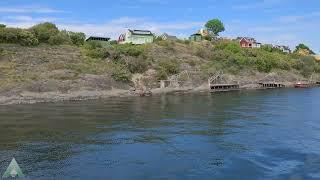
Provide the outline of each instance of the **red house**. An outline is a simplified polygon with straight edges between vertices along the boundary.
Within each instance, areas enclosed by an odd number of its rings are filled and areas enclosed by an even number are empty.
[[[240,39],[240,46],[243,48],[259,48],[261,47],[261,43],[258,43],[254,38],[245,37],[241,38],[237,38]]]

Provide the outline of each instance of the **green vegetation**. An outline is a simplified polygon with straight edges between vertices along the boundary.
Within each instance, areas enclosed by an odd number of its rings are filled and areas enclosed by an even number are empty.
[[[0,28],[0,43],[12,43],[19,44],[25,46],[34,46],[38,45],[39,42],[35,35],[29,31],[21,29],[15,28]]]
[[[218,36],[220,32],[226,31],[225,30],[225,28],[223,23],[218,19],[213,19],[209,21],[205,24],[205,26],[210,33],[211,34],[214,36]]]
[[[34,26],[30,29],[36,37],[40,43],[48,43],[48,42],[50,38],[55,36],[59,34],[59,30],[56,26],[56,25],[51,23],[45,22],[47,23],[42,23]]]
[[[157,77],[160,81],[162,79],[166,79],[171,75],[173,75],[179,73],[179,62],[175,60],[169,59],[167,60],[162,60],[158,63],[157,68]]]
[[[12,28],[8,28],[4,25],[0,25],[0,43],[6,43],[19,44],[23,46],[36,46],[40,43],[46,43],[52,45],[61,45],[65,44],[79,46],[83,45],[85,40],[85,34],[83,33],[69,32],[64,30],[60,31],[55,24],[50,23],[46,22],[47,23],[42,23],[34,26],[28,29]]]
[[[271,50],[267,48],[255,49],[244,49],[240,47],[238,43],[234,42],[219,42],[214,45],[212,49],[211,61],[206,64],[202,66],[203,70],[210,73],[210,71],[219,69],[224,70],[228,72],[236,74],[242,70],[247,69],[251,69],[256,70],[267,73],[273,70],[297,70],[306,77],[314,72],[319,72],[320,64],[316,62],[314,57],[298,56],[294,54],[286,54],[276,50]]]
[[[221,70],[229,74],[239,74],[244,71],[258,72],[267,73],[275,71],[292,72],[303,75],[305,77],[309,77],[314,73],[320,73],[320,63],[316,61],[314,57],[310,56],[305,56],[300,53],[287,54],[278,49],[265,45],[258,49],[247,49],[241,48],[238,42],[230,41],[218,41],[214,42],[208,41],[196,42],[191,42],[187,40],[167,41],[159,39],[152,44],[141,45],[123,44],[118,44],[114,41],[107,46],[103,46],[99,43],[94,41],[85,42],[85,34],[60,30],[53,23],[42,23],[27,29],[9,28],[4,25],[0,25],[0,43],[7,44],[19,44],[23,46],[39,46],[36,48],[22,47],[18,48],[12,48],[18,56],[13,53],[9,55],[14,57],[15,61],[0,61],[0,82],[3,86],[12,87],[15,83],[32,82],[41,79],[47,72],[58,71],[49,76],[57,80],[73,80],[78,78],[87,74],[100,75],[107,75],[117,81],[128,83],[131,79],[132,75],[136,73],[144,73],[150,69],[154,70],[152,75],[154,79],[162,80],[167,78],[184,70],[193,70],[201,73],[203,79],[207,78],[211,75]],[[217,36],[220,32],[224,31],[224,27],[221,21],[216,19],[208,22],[205,26],[213,36]],[[9,52],[4,44],[0,49],[0,60],[9,57],[7,54]],[[301,44],[297,48],[296,52],[302,49],[312,52],[309,47]],[[27,62],[32,64],[32,68],[24,65],[25,59],[30,57]],[[50,51],[50,55],[36,53]],[[44,49],[39,52],[37,48]],[[42,72],[42,76],[38,75]]]

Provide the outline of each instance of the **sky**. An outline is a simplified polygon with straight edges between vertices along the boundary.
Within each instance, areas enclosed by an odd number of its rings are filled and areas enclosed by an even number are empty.
[[[208,20],[218,18],[224,23],[226,30],[220,36],[227,37],[248,36],[256,38],[259,42],[270,44],[287,45],[293,48],[300,43],[304,43],[317,53],[320,53],[320,0],[253,0],[249,1],[239,0],[204,0],[200,1],[186,0],[90,0],[0,0],[0,23],[12,27],[19,27],[28,28],[35,24],[43,22],[53,22],[61,29],[87,33],[87,35],[106,36],[115,39],[128,28],[133,29],[141,29],[150,30],[157,34],[166,33],[180,37],[185,38],[203,27]]]

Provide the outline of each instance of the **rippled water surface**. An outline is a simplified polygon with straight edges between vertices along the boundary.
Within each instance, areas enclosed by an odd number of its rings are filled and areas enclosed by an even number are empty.
[[[127,179],[133,180],[152,179],[177,179],[181,180],[214,179],[320,179],[320,89],[291,89],[264,91],[251,91],[210,94],[173,95],[149,97],[113,98],[107,100],[46,104],[0,106],[0,170],[1,176],[14,156],[25,175],[31,179]]]

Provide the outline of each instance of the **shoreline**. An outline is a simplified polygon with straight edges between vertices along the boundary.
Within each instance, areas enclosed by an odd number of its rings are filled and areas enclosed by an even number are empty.
[[[106,91],[75,91],[66,93],[56,92],[47,92],[39,93],[29,92],[25,91],[17,95],[8,96],[4,96],[0,95],[0,105],[10,105],[25,104],[48,103],[52,103],[68,101],[79,101],[92,100],[105,99],[113,97],[133,97],[138,95],[132,95],[129,90],[119,89],[113,89]],[[212,92],[205,86],[202,86],[194,88],[189,87],[179,88],[170,88],[160,89],[162,88],[151,89],[152,95],[176,94],[179,93],[179,94],[198,93]],[[291,85],[281,88],[270,88],[248,87],[243,86],[238,90],[234,90],[237,91],[260,90],[284,89],[293,88],[293,85]]]

